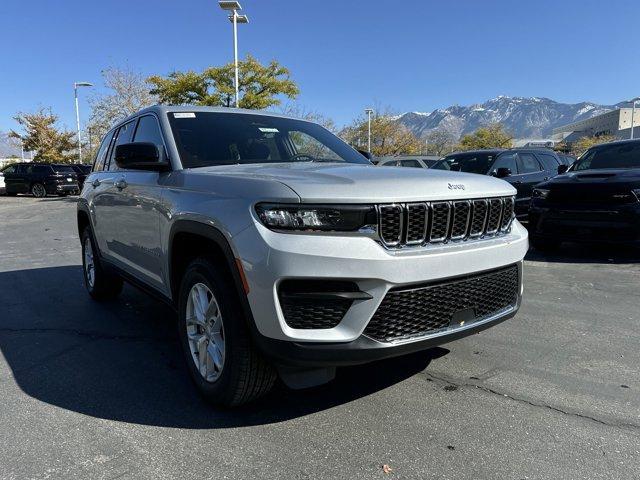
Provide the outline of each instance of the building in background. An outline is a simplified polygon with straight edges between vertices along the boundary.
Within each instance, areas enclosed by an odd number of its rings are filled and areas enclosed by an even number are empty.
[[[553,132],[553,139],[557,142],[563,141],[567,143],[571,143],[583,137],[605,135],[611,135],[623,139],[630,139],[631,129],[632,108],[620,108],[583,120],[565,125],[554,129]],[[635,116],[633,121],[634,125],[634,138],[639,138],[640,134],[640,108],[636,108]]]

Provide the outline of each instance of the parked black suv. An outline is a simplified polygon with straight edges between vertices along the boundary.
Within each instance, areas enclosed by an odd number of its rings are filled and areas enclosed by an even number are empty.
[[[2,171],[4,176],[7,195],[16,195],[19,193],[29,193],[38,198],[44,197],[48,194],[56,194],[60,196],[79,193],[79,187],[76,174],[73,168],[69,165],[54,164],[30,162],[12,164],[6,167]]]
[[[547,180],[558,174],[558,166],[564,163],[553,150],[539,148],[516,148],[514,149],[493,149],[457,152],[448,155],[435,164],[431,168],[489,175],[504,179],[513,185],[517,189],[516,206],[516,215],[520,218],[526,218],[529,208],[533,187],[539,183]]]
[[[640,244],[640,140],[628,140],[595,146],[585,152],[570,168],[567,173],[539,185],[534,189],[529,218],[532,245],[540,249],[548,249],[556,247],[563,241]]]

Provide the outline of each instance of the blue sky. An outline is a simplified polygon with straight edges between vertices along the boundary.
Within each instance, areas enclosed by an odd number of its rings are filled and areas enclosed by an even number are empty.
[[[301,90],[297,103],[307,110],[318,111],[335,119],[339,125],[347,123],[369,105],[389,106],[396,111],[427,111],[454,104],[467,105],[501,95],[542,96],[565,102],[592,101],[609,104],[640,95],[640,63],[637,59],[637,20],[640,16],[640,1],[523,1],[461,0],[457,1],[405,0],[394,7],[390,0],[241,0],[251,24],[239,26],[240,56],[250,53],[265,62],[275,58],[290,69]],[[231,61],[232,55],[232,28],[215,0],[82,0],[1,0],[3,50],[0,60],[0,131],[16,126],[11,117],[17,112],[50,105],[68,128],[74,129],[73,81],[91,81],[101,86],[100,70],[107,66],[128,66],[145,74],[165,74],[173,70],[198,69]],[[84,120],[89,112],[84,99],[81,104]]]

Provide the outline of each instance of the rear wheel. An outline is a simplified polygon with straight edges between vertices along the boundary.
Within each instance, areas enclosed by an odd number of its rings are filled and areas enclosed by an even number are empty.
[[[106,271],[101,264],[90,228],[86,227],[82,236],[82,246],[83,272],[85,287],[92,298],[99,301],[112,299],[118,296],[121,291],[123,286],[123,282],[121,278]]]
[[[46,190],[43,184],[39,183],[34,183],[31,187],[31,192],[34,197],[39,198],[43,198],[47,195]]]
[[[205,257],[194,260],[187,268],[182,280],[179,299],[179,333],[182,347],[188,369],[195,384],[206,399],[215,404],[226,406],[237,406],[251,401],[267,393],[271,388],[276,378],[276,373],[251,343],[249,332],[237,292],[231,285],[228,276],[217,267],[215,262]]]

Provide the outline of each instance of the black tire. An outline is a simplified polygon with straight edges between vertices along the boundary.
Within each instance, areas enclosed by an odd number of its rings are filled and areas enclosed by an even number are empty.
[[[185,360],[192,379],[203,396],[211,403],[222,406],[231,407],[247,403],[264,395],[272,388],[277,376],[274,369],[253,346],[238,295],[228,274],[217,267],[213,260],[203,256],[191,262],[183,275],[179,295],[179,336]],[[200,373],[194,361],[187,334],[187,324],[186,320],[188,296],[193,286],[199,283],[206,285],[216,299],[223,322],[225,350],[223,367],[214,382],[207,381]]]
[[[106,271],[101,264],[96,245],[90,227],[84,229],[82,236],[82,247],[83,275],[85,287],[92,298],[97,301],[102,301],[114,299],[119,295],[123,287],[123,280],[118,276],[110,273]],[[85,254],[87,242],[91,244],[93,256],[93,283],[89,280]]]
[[[558,250],[561,246],[561,242],[553,239],[541,238],[533,236],[529,238],[531,245],[537,250],[543,252],[554,252]]]
[[[37,198],[42,198],[46,197],[47,194],[46,189],[42,183],[34,183],[31,187],[30,191],[33,196]]]

